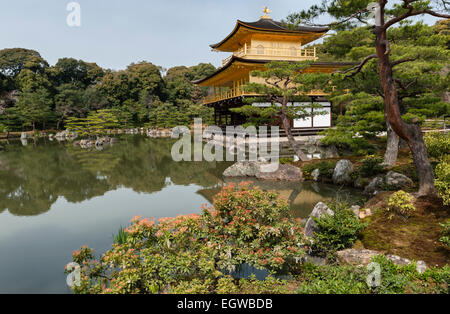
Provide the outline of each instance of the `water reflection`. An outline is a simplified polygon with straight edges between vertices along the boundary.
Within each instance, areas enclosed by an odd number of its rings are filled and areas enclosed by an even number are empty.
[[[100,151],[81,149],[68,143],[48,142],[41,141],[34,145],[27,145],[23,146],[17,141],[5,146],[4,151],[0,153],[0,212],[7,210],[13,215],[24,216],[38,215],[47,212],[60,196],[72,203],[82,202],[120,187],[125,187],[141,193],[154,193],[162,190],[168,184],[167,177],[173,184],[180,185],[194,184],[204,187],[215,186],[220,180],[220,175],[226,167],[226,163],[188,162],[173,163],[170,152],[173,141],[165,139],[150,139],[139,136],[127,136],[122,138],[121,143]]]
[[[122,136],[118,143],[101,151],[82,149],[70,143],[44,140],[29,140],[26,146],[18,140],[9,143],[2,142],[0,150],[0,252],[0,293],[54,293],[69,292],[63,270],[65,265],[71,261],[71,251],[87,244],[99,253],[111,248],[112,234],[117,232],[119,226],[128,224],[131,217],[138,215],[157,218],[199,212],[201,203],[212,202],[213,197],[224,183],[221,174],[232,163],[220,162],[173,162],[170,153],[173,141],[169,139],[152,139],[137,135]],[[330,199],[338,193],[344,195],[343,191],[336,191],[335,187],[324,185],[255,181],[262,189],[275,189],[289,201],[295,216],[306,217],[316,202]]]

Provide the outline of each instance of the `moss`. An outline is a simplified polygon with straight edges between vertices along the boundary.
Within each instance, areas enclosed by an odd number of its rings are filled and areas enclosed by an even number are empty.
[[[386,206],[385,200],[390,193],[388,192],[366,203],[366,207],[374,209],[378,209],[373,216],[368,217],[364,219],[369,224],[362,234],[362,242],[365,248],[379,251],[386,253],[398,255],[413,260],[423,260],[429,265],[437,265],[442,266],[448,263],[450,256],[450,250],[441,243],[439,241],[441,231],[440,224],[444,222],[449,216],[449,208],[442,205],[442,202],[438,199],[420,199],[415,201],[415,205],[418,210],[406,221],[398,217],[389,219],[384,210]]]

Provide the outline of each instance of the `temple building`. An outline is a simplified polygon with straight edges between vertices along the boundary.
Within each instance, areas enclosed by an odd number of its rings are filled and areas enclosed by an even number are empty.
[[[241,87],[248,82],[262,83],[261,79],[250,75],[251,70],[264,69],[265,64],[274,60],[283,61],[303,61],[308,60],[312,62],[307,71],[329,73],[349,64],[343,63],[319,62],[315,47],[309,48],[304,46],[324,36],[328,32],[328,27],[315,27],[299,26],[294,29],[289,29],[282,23],[271,19],[268,15],[270,11],[265,7],[263,16],[257,22],[245,22],[238,20],[234,29],[227,37],[218,43],[211,45],[212,50],[233,53],[222,62],[222,66],[213,74],[205,78],[193,82],[200,86],[208,87],[208,96],[202,100],[203,105],[214,107],[214,115],[215,125],[223,126],[230,125],[239,125],[245,122],[245,117],[231,111],[228,109],[244,105],[243,99],[247,97],[256,97],[254,93],[245,92]],[[315,90],[307,93],[312,102],[321,104],[324,109],[314,109],[326,114],[320,115],[313,115],[306,119],[293,120],[290,125],[298,132],[313,134],[331,126],[331,104],[327,99],[327,94],[319,90]],[[255,106],[264,104],[253,103]]]

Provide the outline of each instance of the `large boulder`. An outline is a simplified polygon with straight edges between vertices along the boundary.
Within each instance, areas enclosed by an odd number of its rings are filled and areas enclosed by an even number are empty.
[[[315,220],[311,217],[320,218],[324,215],[334,215],[334,213],[328,206],[321,202],[320,202],[315,205],[315,206],[308,219],[305,228],[305,235],[309,237],[313,236],[314,232],[317,230]]]
[[[383,190],[384,184],[384,182],[383,177],[379,176],[374,178],[373,178],[370,183],[366,186],[364,190],[364,194],[371,196],[376,195],[379,191]]]
[[[257,162],[245,161],[239,161],[229,167],[224,171],[223,176],[228,177],[244,177],[248,176],[251,177],[255,177],[256,175],[259,171],[259,165]]]
[[[336,165],[334,170],[332,179],[335,184],[342,184],[349,183],[352,181],[351,176],[350,176],[354,169],[353,164],[348,160],[342,159],[344,160],[339,160]]]
[[[272,180],[295,181],[303,181],[302,173],[301,169],[292,165],[280,164],[277,170],[272,172],[261,171],[265,169],[261,165],[256,167],[257,168],[257,172],[255,176],[259,179],[268,180]]]
[[[393,171],[389,171],[386,175],[385,180],[386,184],[389,189],[401,189],[405,188],[410,187],[413,185],[413,181],[408,177],[402,174]]]

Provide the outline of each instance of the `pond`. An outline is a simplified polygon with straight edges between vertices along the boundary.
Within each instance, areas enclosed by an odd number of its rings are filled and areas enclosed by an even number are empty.
[[[153,139],[138,135],[121,136],[118,143],[101,151],[81,149],[69,143],[45,140],[29,141],[25,146],[19,141],[1,142],[0,158],[0,293],[70,293],[63,267],[71,261],[71,252],[84,244],[95,249],[97,254],[106,251],[112,245],[112,236],[122,226],[128,225],[131,218],[136,215],[158,218],[200,212],[201,203],[211,204],[213,197],[225,182],[221,175],[231,162],[173,162],[170,153],[173,139]],[[340,190],[334,186],[320,184],[302,183],[258,182],[254,183],[264,189],[276,190],[283,197],[289,200],[293,214],[297,217],[307,217],[317,202],[330,200],[338,195],[353,202],[360,198],[356,192],[349,190]]]

